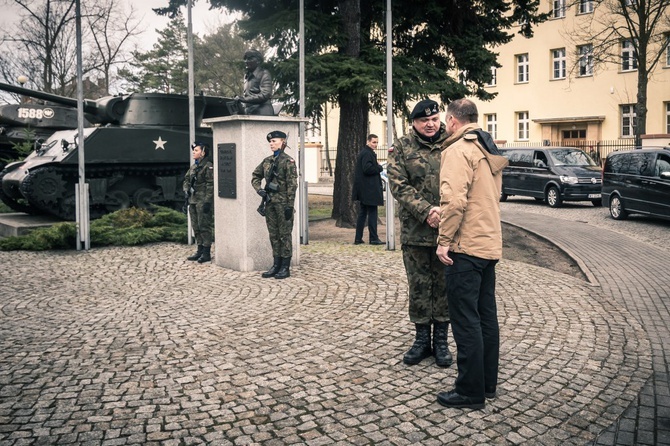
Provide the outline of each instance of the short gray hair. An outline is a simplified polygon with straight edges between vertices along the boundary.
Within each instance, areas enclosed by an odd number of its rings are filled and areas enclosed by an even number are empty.
[[[459,122],[464,123],[476,123],[478,120],[478,111],[476,105],[472,101],[468,99],[463,98],[452,101],[447,108],[447,115],[451,115],[455,117]]]

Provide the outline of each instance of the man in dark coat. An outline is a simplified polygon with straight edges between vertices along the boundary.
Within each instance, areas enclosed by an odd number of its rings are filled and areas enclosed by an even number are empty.
[[[246,70],[243,96],[235,99],[243,105],[245,114],[250,115],[255,115],[274,116],[274,110],[271,101],[273,93],[273,82],[270,72],[262,67],[263,57],[261,53],[257,50],[252,49],[245,52],[244,58]]]
[[[367,137],[367,145],[359,152],[355,168],[355,176],[352,194],[352,200],[360,202],[354,244],[363,244],[363,234],[366,218],[368,222],[369,239],[369,243],[373,245],[380,245],[385,244],[379,238],[377,233],[378,207],[384,205],[382,181],[380,173],[384,168],[378,164],[375,150],[378,144],[378,139],[377,135],[371,134]]]

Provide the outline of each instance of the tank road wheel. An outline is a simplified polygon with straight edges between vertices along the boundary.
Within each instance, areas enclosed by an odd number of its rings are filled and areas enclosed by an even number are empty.
[[[130,198],[127,193],[121,190],[115,190],[109,192],[106,196],[104,206],[107,211],[112,212],[122,209],[127,209],[131,204]]]
[[[46,169],[35,172],[33,177],[30,181],[30,185],[26,191],[22,190],[21,192],[32,200],[47,204],[55,204],[59,199],[63,198],[65,190],[65,182],[62,175],[51,169]]]
[[[154,192],[154,191],[148,188],[139,188],[133,195],[133,202],[136,207],[145,209],[150,207],[154,202],[158,201],[157,199],[158,191]]]

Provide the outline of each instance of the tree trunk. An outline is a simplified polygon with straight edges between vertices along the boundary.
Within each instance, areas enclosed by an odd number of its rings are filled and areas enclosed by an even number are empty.
[[[645,41],[641,41],[639,48],[639,55],[637,75],[637,85],[638,89],[637,94],[636,115],[635,138],[635,145],[640,147],[642,143],[641,137],[646,134],[647,104],[647,91],[649,74],[647,64],[647,45]]]
[[[340,117],[334,182],[332,219],[336,219],[336,227],[354,227],[356,218],[356,213],[351,195],[354,176],[354,170],[357,153],[361,146],[365,143],[367,130],[369,105],[367,95],[345,91],[339,91],[339,97]],[[361,13],[360,0],[339,0],[339,5],[343,34],[345,38],[344,44],[339,48],[340,53],[354,59],[360,58],[361,40]]]
[[[368,100],[366,96],[358,97],[353,97],[345,95],[340,95],[339,105],[340,109],[340,118],[335,172],[333,196],[333,205],[332,218],[336,220],[336,227],[355,227],[356,212],[352,198],[352,190],[355,164],[358,152],[365,143],[368,123]]]

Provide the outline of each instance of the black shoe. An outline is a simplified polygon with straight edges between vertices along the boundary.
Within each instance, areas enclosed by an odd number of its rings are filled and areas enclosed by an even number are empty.
[[[290,267],[291,257],[284,257],[282,258],[281,259],[281,263],[279,271],[275,274],[274,278],[277,279],[284,279],[290,277]]]
[[[374,240],[369,242],[370,245],[384,245],[385,243],[383,241],[379,240]]]
[[[485,399],[483,398],[480,400],[458,394],[455,390],[447,392],[442,392],[437,395],[437,400],[440,405],[450,408],[485,409]]]
[[[354,243],[354,245],[357,245],[365,243],[362,241],[364,240],[355,240]]]
[[[436,365],[439,367],[445,368],[451,366],[453,362],[453,358],[450,352],[447,341],[448,333],[448,328],[449,322],[434,322],[433,339],[433,349]]]
[[[432,355],[431,342],[431,324],[415,324],[416,334],[416,338],[411,348],[405,354],[403,358],[404,365],[416,365]]]
[[[485,388],[485,392],[484,394],[485,398],[490,399],[496,398],[496,388],[494,387],[492,388]]]
[[[199,259],[196,261],[199,263],[203,263],[210,262],[211,260],[211,247],[207,246],[203,248],[203,252]]]

